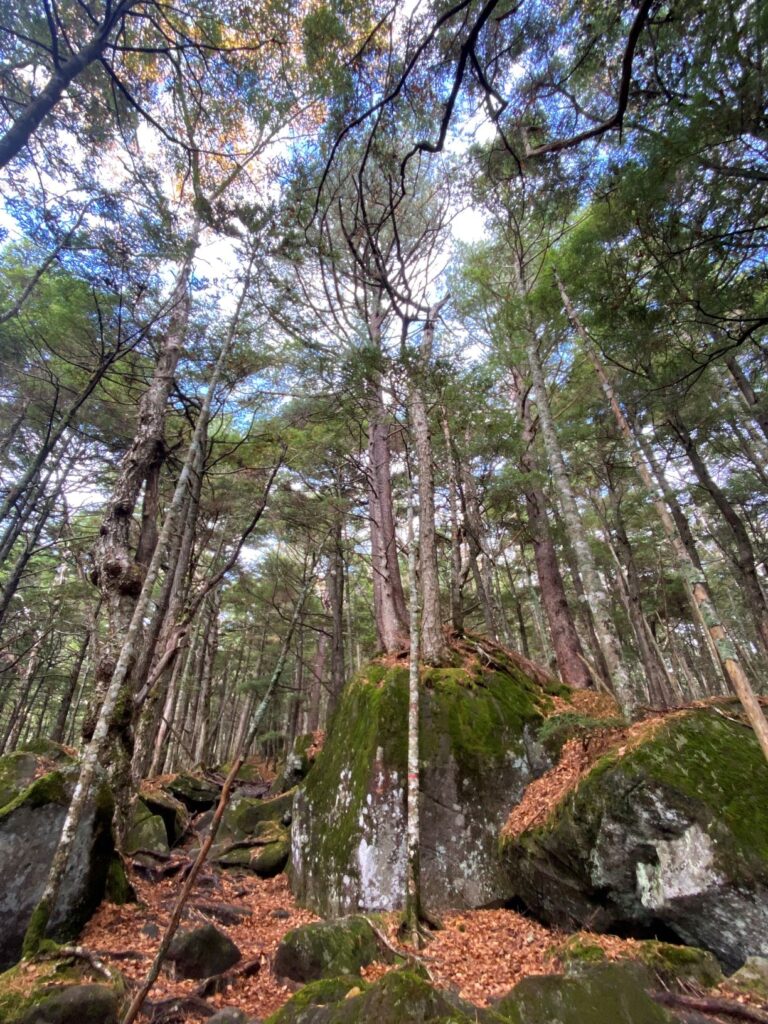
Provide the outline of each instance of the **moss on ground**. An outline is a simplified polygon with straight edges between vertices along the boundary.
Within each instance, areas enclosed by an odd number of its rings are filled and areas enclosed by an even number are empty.
[[[558,758],[566,742],[577,737],[581,738],[587,736],[591,733],[608,729],[619,729],[626,728],[626,722],[617,717],[611,718],[600,718],[569,711],[547,717],[538,734],[538,738],[547,751],[554,759]]]

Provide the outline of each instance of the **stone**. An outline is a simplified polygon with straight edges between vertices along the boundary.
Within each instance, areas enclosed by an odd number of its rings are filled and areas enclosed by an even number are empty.
[[[643,965],[668,989],[681,988],[687,991],[691,983],[703,989],[715,986],[723,980],[723,973],[719,963],[712,953],[698,948],[672,944],[654,940],[645,940],[636,943],[628,960]],[[602,947],[595,943],[588,934],[575,933],[557,951],[557,958],[565,965],[565,974],[578,973],[584,965],[607,962],[607,957]],[[624,963],[624,957],[619,962]]]
[[[207,1019],[209,1024],[260,1024],[254,1018],[250,1017],[240,1009],[231,1007],[225,1007],[220,1010]]]
[[[376,960],[390,960],[389,951],[383,948],[372,926],[361,915],[337,920],[308,924],[288,932],[281,941],[275,954],[274,971],[277,976],[304,983],[340,975],[359,975],[360,969]]]
[[[317,981],[307,985],[297,993],[275,1014],[268,1018],[265,1024],[375,1024],[467,1024],[474,1024],[480,1019],[476,1008],[463,1003],[451,994],[434,988],[416,972],[408,970],[396,970],[385,975],[374,985],[369,985],[355,975]]]
[[[0,969],[10,966],[20,958],[23,937],[32,912],[41,897],[79,771],[77,764],[69,758],[61,761],[61,767],[24,784],[28,777],[27,768],[21,771],[18,765],[27,764],[12,754],[0,759],[0,777],[10,778],[6,768],[10,760],[20,787],[0,810],[0,921]],[[111,825],[114,801],[102,774],[88,798],[48,930],[47,936],[65,941],[73,939],[102,900],[114,850]],[[40,766],[50,764],[40,755],[34,755]]]
[[[179,774],[162,788],[166,790],[189,810],[196,813],[210,809],[219,799],[221,787],[204,777],[187,772]]]
[[[128,856],[143,851],[165,855],[169,853],[168,835],[163,817],[153,813],[143,799],[137,799],[132,808],[129,825],[124,844],[124,851]]]
[[[578,975],[566,977],[558,975],[523,978],[508,995],[496,1003],[492,1008],[496,1018],[514,1024],[618,1024],[670,1024],[677,1019],[651,999],[646,990],[652,983],[651,977],[639,966],[609,963],[583,966]]]
[[[279,874],[285,869],[290,853],[290,843],[287,839],[271,843],[252,852],[248,867],[260,878],[270,878]]]
[[[229,937],[210,923],[192,930],[179,932],[173,939],[167,957],[174,965],[178,975],[185,978],[202,979],[222,973],[235,965],[242,958],[239,949]]]
[[[152,814],[160,816],[164,822],[169,845],[176,845],[183,837],[190,822],[190,814],[186,806],[178,799],[161,789],[148,789],[142,788],[141,798]]]
[[[529,782],[553,764],[536,737],[552,702],[545,689],[510,662],[492,667],[427,669],[422,672],[421,727],[421,824],[420,871],[422,904],[428,911],[481,906],[511,897],[515,891],[498,849],[498,833]],[[396,910],[402,908],[406,873],[405,808],[408,670],[373,663],[345,688],[321,753],[294,800],[290,872],[293,890],[299,901],[325,916],[339,916],[359,910]]]
[[[282,824],[285,815],[291,813],[295,790],[291,790],[281,795],[267,800],[237,795],[232,799],[223,816],[220,831],[222,835],[235,839],[242,839],[258,834],[263,823]]]
[[[23,1018],[23,1024],[118,1024],[118,1000],[116,992],[107,986],[99,984],[69,986],[48,996],[27,1012]]]
[[[281,770],[270,787],[270,796],[279,795],[293,788],[305,779],[316,758],[314,752],[315,736],[311,733],[296,736],[291,750],[287,755]]]
[[[504,854],[517,897],[540,919],[568,930],[585,926],[596,931],[619,929],[631,935],[657,934],[712,951],[730,969],[739,966],[747,956],[768,954],[768,811],[763,797],[768,790],[768,768],[752,732],[712,710],[702,709],[671,718],[628,750],[609,752],[553,811],[545,824],[503,844]]]
[[[15,967],[0,975],[0,1020],[5,1024],[117,1024],[125,995],[125,983],[118,971],[111,971],[111,980],[106,982],[101,974],[96,974],[86,961],[48,955],[45,959]]]
[[[728,978],[728,985],[742,991],[754,993],[764,1000],[768,1002],[768,958],[760,956],[749,956],[743,966]]]

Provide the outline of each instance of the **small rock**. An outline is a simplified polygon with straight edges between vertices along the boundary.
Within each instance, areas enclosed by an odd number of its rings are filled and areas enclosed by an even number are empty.
[[[229,969],[241,959],[241,953],[233,941],[225,934],[209,924],[196,929],[177,934],[171,944],[167,959],[174,963],[179,975],[186,978],[199,979],[210,977],[221,973]]]
[[[272,842],[259,850],[250,860],[249,866],[260,878],[271,878],[282,872],[287,863],[290,852],[290,845],[288,841]]]
[[[261,1024],[255,1019],[250,1017],[243,1011],[237,1008],[231,1007],[224,1007],[208,1019],[208,1024]]]
[[[271,916],[276,919],[283,920],[290,918],[290,912],[282,908],[278,908],[272,912]]]

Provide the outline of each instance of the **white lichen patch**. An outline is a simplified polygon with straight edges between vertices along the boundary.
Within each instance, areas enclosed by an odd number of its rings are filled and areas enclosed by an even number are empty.
[[[722,884],[725,878],[715,869],[714,847],[710,838],[698,824],[692,824],[679,838],[671,840],[658,840],[654,843],[658,859],[658,864],[638,863],[636,869],[637,889],[642,905],[650,909],[657,910],[677,899],[698,895]]]

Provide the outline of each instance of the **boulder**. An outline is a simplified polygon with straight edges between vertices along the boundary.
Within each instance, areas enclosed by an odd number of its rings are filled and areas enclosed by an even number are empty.
[[[474,907],[513,896],[513,887],[498,851],[498,832],[530,781],[551,766],[551,758],[537,741],[537,733],[552,702],[545,689],[495,649],[493,662],[488,667],[427,669],[422,672],[421,727],[421,826],[420,871],[422,904],[429,910]],[[340,916],[358,910],[392,910],[401,908],[406,884],[405,807],[408,669],[373,663],[345,688],[320,756],[294,800],[291,859],[292,886],[298,900],[324,916]]]
[[[653,976],[666,988],[687,990],[692,984],[703,989],[716,986],[723,980],[723,973],[719,963],[712,953],[698,948],[671,944],[654,940],[645,940],[634,944],[631,956],[626,958],[648,968]],[[577,973],[586,965],[607,962],[607,957],[602,947],[594,942],[589,934],[575,933],[557,951],[557,959],[564,964],[566,974]]]
[[[138,799],[132,807],[129,826],[124,843],[124,852],[129,855],[142,851],[163,855],[167,855],[169,851],[168,838],[164,818],[154,813],[142,799]]]
[[[386,974],[374,985],[369,985],[358,977],[349,976],[323,980],[309,984],[299,991],[275,1014],[267,1019],[266,1024],[376,1024],[471,1024],[483,1019],[474,1007],[462,1003],[451,994],[435,989],[421,975],[409,970],[398,970]]]
[[[85,962],[49,956],[45,959],[20,965],[0,975],[0,1020],[5,1024],[117,1024],[125,992],[124,981],[117,971],[112,971],[110,982],[95,973]]]
[[[175,965],[177,975],[185,978],[200,979],[209,977],[222,973],[235,965],[242,958],[238,948],[227,935],[209,923],[193,930],[178,932],[172,942],[166,959]]]
[[[653,983],[650,977],[639,965],[610,963],[586,966],[575,976],[566,977],[558,975],[528,977],[519,982],[509,994],[493,1006],[494,1019],[512,1024],[633,1024],[670,1024],[677,1019],[649,996],[647,990]]]
[[[388,951],[384,950],[369,922],[359,915],[347,918],[305,925],[288,932],[277,947],[274,963],[274,971],[277,976],[303,983],[343,975],[359,975],[361,968],[379,959],[390,959]]]
[[[20,958],[23,937],[32,912],[41,897],[79,771],[77,764],[67,757],[57,769],[29,780],[26,760],[12,754],[0,759],[0,776],[7,781],[14,773],[19,787],[0,810],[0,921],[0,968],[8,967]],[[89,795],[48,930],[48,936],[63,940],[75,937],[102,899],[114,849],[111,827],[114,803],[103,775]],[[35,754],[38,759],[35,772],[51,762]]]
[[[290,843],[287,839],[271,843],[255,850],[250,859],[248,867],[260,878],[270,878],[279,874],[285,869],[290,853]]]
[[[221,787],[205,777],[188,772],[184,772],[177,775],[162,788],[166,790],[189,810],[196,813],[210,809],[218,800],[221,792]]]
[[[164,821],[168,843],[173,846],[180,841],[184,835],[190,822],[190,814],[185,805],[179,800],[163,790],[158,788],[143,788],[141,792],[141,798],[152,814],[160,816]]]
[[[700,709],[675,716],[602,758],[571,793],[554,808],[545,824],[504,843],[504,854],[515,893],[541,919],[569,930],[585,925],[596,931],[619,929],[632,935],[656,934],[710,950],[733,969],[749,955],[768,955],[768,810],[764,799],[768,788],[768,767],[750,730],[711,709]]]

